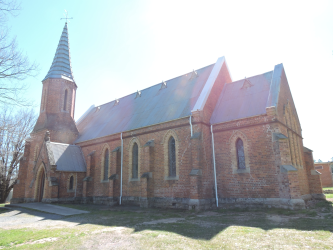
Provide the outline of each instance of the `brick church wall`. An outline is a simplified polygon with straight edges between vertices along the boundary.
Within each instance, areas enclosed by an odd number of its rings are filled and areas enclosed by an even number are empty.
[[[330,162],[326,163],[314,163],[314,169],[321,173],[320,177],[322,184],[323,187],[332,187],[333,185],[333,181],[331,165],[333,168],[333,162]]]

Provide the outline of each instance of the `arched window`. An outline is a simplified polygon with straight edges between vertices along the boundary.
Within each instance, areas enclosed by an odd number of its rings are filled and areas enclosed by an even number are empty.
[[[240,138],[238,139],[237,139],[236,143],[237,157],[238,169],[246,169],[245,161],[245,157],[244,150],[243,142]]]
[[[102,179],[107,180],[108,180],[108,176],[109,160],[109,149],[107,149],[105,150],[104,159],[104,178]]]
[[[64,98],[63,110],[66,111],[67,95],[67,91],[68,92],[66,88]]]
[[[175,177],[176,175],[176,156],[175,143],[175,139],[171,136],[168,143],[168,149],[169,167],[169,176],[171,177]]]
[[[69,182],[69,190],[73,190],[74,182],[74,178],[75,177],[71,176]]]
[[[135,143],[133,144],[132,153],[132,177],[133,179],[137,179],[138,177],[138,147],[137,143]]]

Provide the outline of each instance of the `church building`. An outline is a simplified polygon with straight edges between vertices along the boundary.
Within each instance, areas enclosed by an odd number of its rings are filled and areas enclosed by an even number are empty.
[[[315,170],[311,150],[303,146],[302,131],[283,65],[275,65],[271,71],[233,82],[224,56],[219,58],[215,63],[163,82],[124,97],[96,107],[91,107],[78,121],[74,120],[76,92],[79,85],[74,79],[71,64],[67,24],[66,22],[50,70],[42,81],[42,92],[39,116],[30,138],[26,141],[24,155],[20,162],[18,180],[15,186],[11,203],[32,202],[89,203],[115,205],[129,204],[151,207],[191,209],[205,209],[224,206],[257,207],[274,207],[294,209],[304,209],[306,201],[313,199],[324,199],[319,172]]]

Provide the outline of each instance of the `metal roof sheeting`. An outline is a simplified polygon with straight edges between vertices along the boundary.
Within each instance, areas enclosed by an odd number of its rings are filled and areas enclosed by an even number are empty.
[[[119,103],[115,106],[115,101],[102,105],[90,111],[84,119],[78,124],[79,136],[75,142],[76,143],[101,137],[121,132],[135,129],[172,120],[184,117],[191,115],[191,112],[215,64],[197,70],[198,76],[191,79],[192,72],[170,80],[166,82],[166,88],[161,88],[161,83],[148,88],[141,91],[141,96],[136,98],[137,92],[119,99]]]
[[[47,142],[47,147],[49,152],[48,153],[53,155],[54,160],[53,164],[57,165],[57,171],[78,172],[86,172],[86,165],[84,157],[80,147],[75,145],[64,144],[51,142]]]
[[[226,84],[220,96],[209,123],[214,124],[240,119],[257,115],[266,114],[266,105],[270,91],[271,79],[272,79],[273,71],[272,71],[245,79],[230,83]],[[243,88],[244,81],[247,80],[252,84],[252,86]]]
[[[67,23],[66,22],[58,45],[54,59],[49,71],[43,81],[49,78],[62,78],[74,82],[74,79],[71,66],[70,53],[68,34],[68,32]]]

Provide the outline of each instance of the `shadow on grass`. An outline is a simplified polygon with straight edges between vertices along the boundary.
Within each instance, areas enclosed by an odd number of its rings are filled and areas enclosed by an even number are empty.
[[[59,204],[55,204],[62,206],[89,211],[89,214],[82,214],[69,216],[65,216],[50,214],[24,208],[15,207],[16,214],[6,217],[6,213],[12,213],[13,210],[4,211],[0,210],[0,224],[9,223],[11,219],[14,221],[19,221],[19,215],[24,213],[36,216],[40,218],[39,222],[45,220],[49,220],[71,222],[77,223],[78,225],[91,224],[103,226],[133,228],[135,233],[145,230],[150,230],[158,232],[162,231],[171,232],[195,239],[199,239],[210,240],[219,233],[231,226],[240,226],[244,232],[250,231],[254,228],[265,230],[280,229],[292,229],[306,231],[326,231],[333,232],[332,202],[323,201],[316,204],[316,209],[296,211],[277,209],[219,209],[199,212],[195,212],[186,210],[156,209],[147,209],[130,206],[120,206],[110,207],[101,205],[83,204],[77,205],[73,204],[69,205]],[[321,216],[320,218],[317,213]]]

